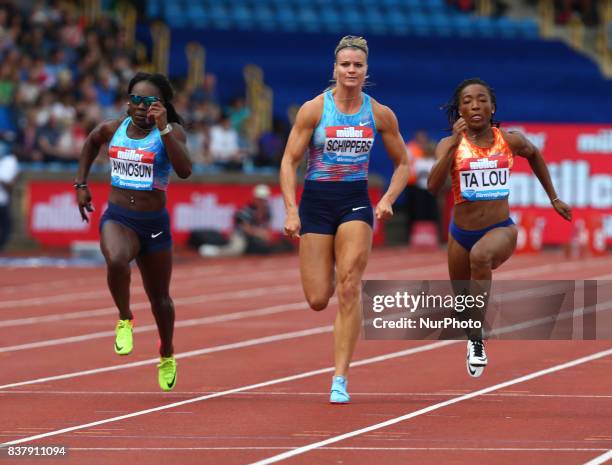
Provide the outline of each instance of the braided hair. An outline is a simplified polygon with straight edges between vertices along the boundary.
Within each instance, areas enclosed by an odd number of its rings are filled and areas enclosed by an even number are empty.
[[[455,122],[461,117],[459,111],[460,99],[461,93],[467,86],[474,85],[480,85],[487,89],[493,106],[497,109],[496,99],[496,95],[492,87],[482,79],[478,78],[471,78],[463,81],[457,86],[451,98],[441,109],[444,110],[447,116],[449,127],[452,128]],[[499,127],[500,123],[491,118],[491,125],[494,126]]]
[[[128,85],[128,94],[131,94],[133,88],[138,82],[145,81],[150,82],[158,88],[162,96],[161,100],[167,112],[167,118],[168,122],[173,122],[183,125],[183,119],[176,111],[172,103],[171,102],[174,96],[174,90],[170,82],[166,76],[158,73],[152,73],[138,72],[130,81]]]

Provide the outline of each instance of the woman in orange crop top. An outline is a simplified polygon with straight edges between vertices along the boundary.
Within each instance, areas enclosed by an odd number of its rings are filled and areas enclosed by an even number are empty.
[[[428,187],[433,194],[437,194],[451,174],[455,206],[450,227],[448,250],[448,262],[450,278],[454,281],[470,281],[470,290],[462,289],[458,283],[454,285],[456,292],[481,293],[489,289],[493,270],[497,268],[511,256],[516,246],[517,229],[510,217],[508,199],[510,188],[509,178],[514,155],[526,158],[549,198],[554,209],[566,220],[571,221],[571,208],[557,196],[547,167],[539,150],[519,132],[506,132],[497,128],[492,119],[496,109],[496,97],[491,87],[485,81],[475,78],[461,82],[446,106],[449,123],[452,127],[452,135],[441,140],[436,147],[436,163],[429,174]],[[468,334],[467,367],[469,375],[477,377],[481,375],[487,363],[481,330]]]

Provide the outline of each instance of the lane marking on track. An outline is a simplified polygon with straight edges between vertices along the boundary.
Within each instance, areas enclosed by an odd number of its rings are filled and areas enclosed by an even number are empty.
[[[48,437],[55,436],[96,426],[115,422],[177,407],[189,404],[226,396],[236,393],[307,378],[316,376],[322,374],[334,372],[334,366],[300,373],[288,376],[239,387],[216,393],[197,397],[127,414],[52,431],[7,442],[0,445],[0,447],[25,443]],[[459,341],[440,341],[422,346],[360,360],[355,362],[351,363],[351,367],[363,366],[405,356],[433,350],[457,343]],[[326,329],[329,327],[322,327]]]
[[[560,364],[500,383],[457,397],[423,408],[392,419],[330,438],[303,446],[265,459],[254,462],[250,465],[266,465],[278,462],[316,449],[370,432],[378,430],[461,402],[498,390],[534,379],[569,368],[612,355],[612,349],[608,349],[593,354]]]
[[[80,391],[54,390],[46,391],[36,390],[9,390],[0,393],[0,396],[15,395],[47,395],[51,396],[58,395],[83,396],[83,397],[95,395],[96,396],[141,396],[148,395],[163,398],[167,398],[169,394],[157,391]],[[539,398],[562,399],[600,399],[605,400],[612,399],[612,395],[548,394],[534,394],[526,393],[522,394],[500,393],[484,394],[482,397]],[[272,397],[279,396],[283,397],[294,396],[298,397],[309,396],[328,396],[330,392],[324,391],[319,392],[283,391],[257,391],[255,392],[247,392],[237,393],[237,395],[256,396],[268,396]],[[383,396],[390,397],[450,397],[454,395],[460,395],[467,392],[444,393],[440,392],[431,393],[417,392],[385,392]],[[182,396],[201,395],[217,393],[222,391],[180,391],[169,395],[178,397]],[[355,392],[351,391],[351,396],[357,397],[361,396],[366,397],[380,397],[381,392]],[[610,437],[606,437],[603,439],[610,439]]]
[[[327,325],[299,331],[284,333],[226,344],[180,353],[175,355],[176,360],[213,353],[281,341],[300,338],[318,334],[327,333],[333,331],[333,326]],[[159,363],[159,358],[157,357],[140,361],[74,372],[65,374],[46,377],[0,385],[0,390],[9,388],[60,380],[114,371]]]
[[[520,448],[501,447],[497,448],[487,447],[470,448],[464,447],[323,447],[319,450],[340,451],[440,451],[478,452],[482,451],[495,452],[504,452],[508,451],[517,452],[594,452],[605,451],[608,449],[602,448]],[[111,452],[144,451],[225,451],[271,450],[291,450],[291,447],[283,446],[228,446],[226,447],[145,447],[141,448],[131,447],[106,447],[94,448],[70,447],[70,452],[75,451],[107,451]]]
[[[589,461],[584,463],[584,465],[600,465],[605,463],[610,460],[612,460],[612,449],[609,450],[603,454]]]

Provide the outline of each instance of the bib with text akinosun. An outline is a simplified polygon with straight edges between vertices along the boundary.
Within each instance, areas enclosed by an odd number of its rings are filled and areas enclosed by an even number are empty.
[[[109,155],[111,167],[111,182],[112,186],[135,190],[153,190],[153,172],[155,153],[153,152],[116,146],[112,146],[109,151]]]
[[[486,158],[468,158],[461,160],[457,170],[459,175],[461,196],[465,199],[470,201],[493,200],[503,199],[509,196],[510,188],[509,177],[510,173],[508,159],[504,156],[493,156]]]
[[[372,128],[367,126],[331,126],[325,128],[326,136],[324,144],[323,161],[326,163],[349,164],[359,164],[367,161],[374,139],[374,132]]]

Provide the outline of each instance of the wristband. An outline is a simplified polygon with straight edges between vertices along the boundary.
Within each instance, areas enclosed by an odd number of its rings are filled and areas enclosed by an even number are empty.
[[[555,198],[551,200],[551,204],[554,204],[555,200],[556,201],[561,199],[559,197],[555,197]]]
[[[86,189],[88,186],[86,182],[81,183],[75,182],[73,185],[74,188],[77,189]]]
[[[173,127],[168,123],[164,129],[159,132],[161,137],[169,133],[173,130]]]

